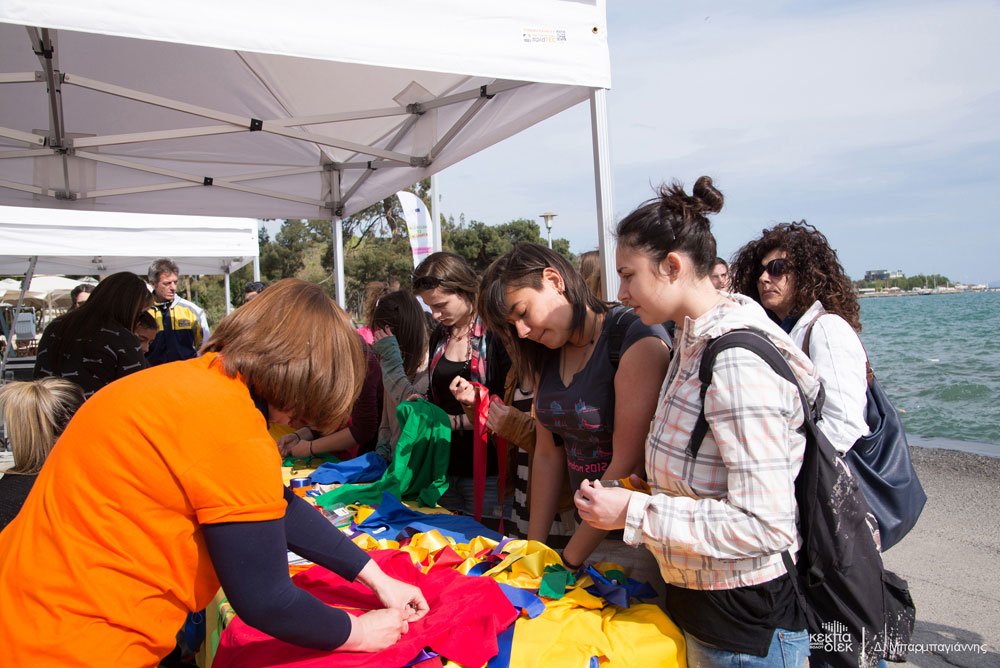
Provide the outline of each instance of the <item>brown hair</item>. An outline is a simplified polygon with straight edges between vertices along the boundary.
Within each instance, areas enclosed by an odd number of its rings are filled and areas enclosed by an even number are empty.
[[[316,285],[296,279],[283,279],[269,287],[256,298],[224,318],[201,351],[220,353],[219,363],[229,377],[242,376],[255,394],[280,410],[289,413],[319,431],[332,432],[345,424],[360,393],[367,369],[360,338],[355,332],[346,313]]]
[[[836,252],[830,245],[826,237],[813,226],[803,220],[799,222],[783,223],[762,231],[762,237],[746,244],[735,255],[730,267],[733,292],[740,292],[760,303],[758,284],[763,258],[776,249],[784,251],[794,277],[794,295],[790,315],[800,316],[816,301],[820,302],[827,312],[839,315],[857,331],[861,331],[860,308],[853,284],[840,263]]]
[[[28,382],[12,382],[0,388],[0,403],[3,407],[3,419],[14,458],[14,466],[6,473],[15,474],[35,474],[39,472],[54,445],[76,411],[84,401],[83,391],[77,384],[59,378],[48,377]]]
[[[719,212],[724,205],[724,198],[709,176],[701,176],[696,182],[690,196],[686,194],[682,184],[676,181],[669,185],[663,184],[659,190],[659,196],[645,202],[619,222],[617,232],[619,246],[642,251],[656,265],[661,264],[669,252],[683,252],[691,259],[697,277],[702,278],[710,274],[716,258],[716,241],[711,232],[708,215]]]
[[[479,286],[479,280],[472,268],[465,259],[456,254],[442,251],[431,254],[418,265],[412,274],[412,286],[415,293],[440,287],[446,293],[457,294],[466,299],[474,307],[477,301]]]
[[[602,279],[603,273],[599,252],[595,250],[582,253],[579,257],[580,261],[580,273],[589,288],[599,299],[604,300],[604,288]]]
[[[384,296],[374,308],[371,324],[373,330],[385,327],[389,328],[397,340],[403,361],[406,375],[413,379],[427,357],[428,351],[428,322],[419,303],[413,294],[405,291],[395,291]]]
[[[517,360],[519,377],[532,378],[540,372],[546,361],[559,354],[559,350],[552,350],[537,342],[518,337],[515,328],[507,321],[508,313],[507,292],[529,287],[538,291],[543,286],[542,275],[545,268],[552,268],[561,275],[564,285],[564,295],[572,308],[571,332],[579,333],[585,328],[587,309],[599,314],[607,312],[611,306],[597,297],[589,288],[580,273],[561,255],[539,244],[520,243],[512,250],[498,258],[487,268],[482,278],[479,306],[482,320],[489,329],[499,336],[511,352],[512,359]]]

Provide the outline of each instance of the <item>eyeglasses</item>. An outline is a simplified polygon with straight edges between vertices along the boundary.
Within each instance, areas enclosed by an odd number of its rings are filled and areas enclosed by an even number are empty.
[[[415,291],[430,290],[437,288],[443,283],[443,279],[430,275],[425,275],[427,276],[412,277],[412,286]]]
[[[790,273],[792,268],[790,262],[784,258],[776,258],[762,265],[761,268],[760,275],[766,272],[773,278],[779,278],[784,275]]]

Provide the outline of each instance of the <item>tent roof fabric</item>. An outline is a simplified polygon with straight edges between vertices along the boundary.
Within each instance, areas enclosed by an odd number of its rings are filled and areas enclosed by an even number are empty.
[[[0,275],[25,275],[31,256],[38,256],[35,272],[49,274],[104,275],[128,270],[144,277],[151,261],[159,257],[171,257],[186,275],[230,273],[250,262],[258,255],[257,220],[214,217],[148,215],[10,207],[0,207],[0,239],[4,240],[0,253]]]
[[[107,0],[83,4],[66,0],[6,0],[0,7],[0,204],[114,211],[276,218],[330,218],[353,213],[589,97],[591,90],[611,85],[604,0],[510,0],[500,5],[451,0],[432,3],[388,0],[372,4],[289,0],[279,3],[180,0],[165,4]]]

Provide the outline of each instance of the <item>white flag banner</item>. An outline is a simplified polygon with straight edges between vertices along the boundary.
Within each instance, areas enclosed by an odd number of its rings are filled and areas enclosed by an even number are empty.
[[[414,267],[418,266],[420,262],[433,252],[433,233],[429,213],[425,204],[420,198],[408,191],[401,191],[396,193],[401,203],[406,224],[413,257]]]

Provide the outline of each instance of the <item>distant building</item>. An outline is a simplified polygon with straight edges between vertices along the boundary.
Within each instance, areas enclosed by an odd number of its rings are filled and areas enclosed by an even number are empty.
[[[888,280],[890,277],[889,271],[884,269],[880,269],[878,270],[868,270],[865,274],[864,281],[881,281]]]
[[[905,275],[901,270],[897,269],[895,272],[891,272],[888,277],[890,280],[895,279],[904,279]]]

